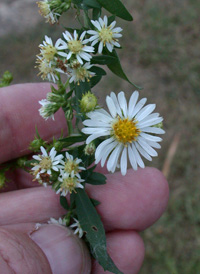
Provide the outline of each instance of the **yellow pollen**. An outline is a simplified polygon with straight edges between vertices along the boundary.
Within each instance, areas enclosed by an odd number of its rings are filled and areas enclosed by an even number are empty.
[[[82,43],[78,40],[73,40],[68,42],[68,47],[70,51],[74,54],[75,54],[79,53],[82,49],[83,47]]]
[[[42,51],[41,54],[45,60],[49,61],[53,60],[54,57],[57,52],[56,48],[53,46],[49,44],[46,46],[41,46]]]
[[[113,39],[113,33],[108,26],[108,28],[106,28],[105,27],[101,29],[99,33],[99,34],[100,39],[103,43],[105,47],[106,42],[110,43]]]
[[[45,157],[40,161],[40,165],[42,169],[46,169],[46,170],[51,168],[52,166],[52,162],[50,157]]]
[[[75,161],[69,160],[66,162],[65,163],[65,167],[64,168],[65,172],[70,173],[73,171],[75,172],[73,173],[77,173],[78,171],[78,165]]]
[[[112,125],[113,131],[113,133],[116,139],[120,142],[126,145],[128,143],[135,141],[140,133],[140,130],[136,127],[137,122],[127,119],[129,118],[123,119],[122,119],[118,117],[118,120]]]
[[[67,177],[69,178],[65,178],[62,183],[61,186],[60,185],[62,191],[64,190],[68,190],[70,193],[71,194],[73,190],[75,192],[76,183],[77,179],[75,177],[71,178],[73,177]]]

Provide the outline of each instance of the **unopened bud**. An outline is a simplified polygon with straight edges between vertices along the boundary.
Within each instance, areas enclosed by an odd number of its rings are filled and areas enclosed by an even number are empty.
[[[80,107],[82,112],[86,113],[94,110],[97,105],[97,100],[96,96],[89,91],[87,93],[83,95],[81,100],[80,103]]]
[[[161,122],[155,125],[154,126],[154,127],[163,129],[163,123]]]

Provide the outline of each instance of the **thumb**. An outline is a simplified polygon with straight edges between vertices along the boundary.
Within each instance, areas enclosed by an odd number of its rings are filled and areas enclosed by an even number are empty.
[[[12,226],[5,228],[0,228],[0,264],[2,273],[11,273],[22,274],[20,273],[39,274],[66,274],[64,273],[73,274],[89,274],[91,270],[91,263],[89,253],[85,245],[71,230],[64,227],[65,226],[50,224],[40,225],[39,230],[35,230],[30,236],[28,234],[12,228]]]

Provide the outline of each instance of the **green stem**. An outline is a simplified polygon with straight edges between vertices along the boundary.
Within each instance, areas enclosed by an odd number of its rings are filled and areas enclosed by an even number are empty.
[[[68,134],[69,136],[72,135],[73,131],[72,120],[67,120],[68,130]]]

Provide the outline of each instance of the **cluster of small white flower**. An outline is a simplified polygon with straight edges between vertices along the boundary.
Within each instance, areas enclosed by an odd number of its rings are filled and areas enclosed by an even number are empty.
[[[40,72],[39,73],[44,80],[47,79],[55,83],[58,79],[58,73],[62,73],[66,74],[69,78],[70,83],[74,82],[78,84],[81,80],[83,83],[86,79],[88,82],[90,78],[96,74],[89,70],[92,66],[90,62],[92,58],[91,53],[95,52],[94,44],[95,45],[99,43],[98,49],[98,53],[101,54],[105,46],[109,52],[112,52],[114,47],[121,47],[117,39],[123,35],[119,33],[123,30],[120,27],[114,28],[116,21],[113,21],[109,26],[107,16],[104,16],[104,19],[100,18],[95,21],[91,20],[92,25],[94,26],[94,30],[84,31],[79,35],[75,29],[73,35],[70,32],[66,31],[62,34],[64,39],[59,38],[53,46],[52,39],[45,35],[45,41],[39,45],[40,49],[40,54],[37,55],[37,60],[36,62]],[[86,35],[90,35],[88,39],[84,39]],[[87,44],[91,43],[91,45]]]
[[[83,161],[77,158],[74,160],[72,155],[65,151],[65,158],[62,154],[56,155],[57,153],[54,147],[48,153],[43,146],[40,147],[42,154],[37,155],[33,155],[33,159],[37,161],[32,165],[34,165],[31,171],[34,176],[34,180],[37,180],[41,184],[46,187],[49,185],[52,185],[51,177],[53,172],[56,172],[57,176],[57,180],[55,189],[57,194],[60,193],[61,196],[65,196],[69,193],[72,193],[77,188],[81,188],[85,187],[80,183],[84,182],[79,173],[81,170],[85,170],[85,168],[79,165]]]

